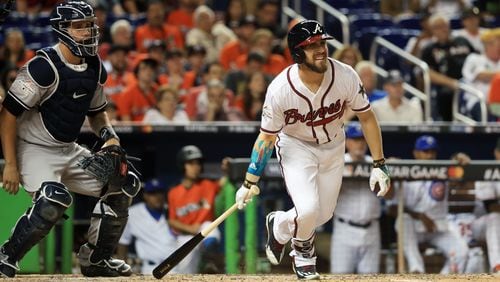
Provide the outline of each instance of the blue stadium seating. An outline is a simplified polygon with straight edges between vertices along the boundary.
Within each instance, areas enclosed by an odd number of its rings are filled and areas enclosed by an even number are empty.
[[[372,28],[377,29],[391,28],[396,26],[395,25],[391,17],[385,15],[379,14],[363,14],[361,15],[353,15],[349,17],[351,34],[354,35],[353,38],[356,38],[356,34],[366,29]]]
[[[421,30],[420,21],[421,21],[421,17],[419,16],[407,16],[409,17],[400,18],[396,23],[398,27],[406,29],[419,30]]]

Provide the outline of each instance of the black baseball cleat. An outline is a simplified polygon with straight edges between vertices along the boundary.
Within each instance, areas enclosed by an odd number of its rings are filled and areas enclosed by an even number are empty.
[[[0,261],[0,278],[2,277],[6,277],[11,278],[15,277],[16,272],[16,268],[11,265],[10,264],[3,261]]]
[[[128,276],[132,276],[132,271],[130,266],[122,260],[111,258],[106,260],[102,260],[97,263],[92,263],[89,265],[81,265],[81,272],[84,276],[89,277],[109,277]]]
[[[284,255],[285,249],[285,245],[280,243],[275,239],[273,231],[274,220],[275,216],[275,212],[270,212],[266,217],[267,240],[266,247],[266,254],[269,261],[274,265],[279,265]]]
[[[6,277],[11,278],[15,277],[16,273],[16,271],[20,269],[19,268],[16,263],[9,262],[9,257],[5,254],[3,253],[3,249],[0,249],[0,277]]]
[[[295,267],[295,263],[292,263],[294,272],[296,273],[298,279],[303,280],[320,280],[320,276],[318,272],[316,270],[316,266],[314,265],[307,265],[299,267]]]

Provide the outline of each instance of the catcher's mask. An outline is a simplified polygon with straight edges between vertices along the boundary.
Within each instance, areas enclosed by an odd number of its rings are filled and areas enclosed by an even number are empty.
[[[56,34],[59,40],[68,47],[75,56],[81,57],[94,56],[97,54],[99,33],[95,15],[93,9],[88,3],[81,1],[69,1],[58,4],[54,9],[51,15],[50,21],[53,30]],[[70,30],[79,33],[86,34],[80,39],[70,34]]]

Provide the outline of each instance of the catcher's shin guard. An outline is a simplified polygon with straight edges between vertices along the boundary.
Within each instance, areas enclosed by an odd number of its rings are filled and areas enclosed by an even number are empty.
[[[72,197],[66,188],[62,183],[54,182],[44,182],[35,197],[33,206],[23,215],[19,219],[10,237],[1,248],[0,267],[0,272],[9,277],[14,277],[15,271],[19,269],[17,263],[31,248],[47,235],[51,229],[63,215],[65,210],[72,204]]]
[[[93,213],[89,230],[89,237],[88,242],[81,247],[78,253],[82,274],[89,277],[102,276],[110,277],[117,276],[128,276],[132,274],[131,267],[121,260],[110,258],[114,252],[127,221],[128,215],[128,209],[131,199],[121,191],[118,192],[110,193],[106,195],[97,203]]]

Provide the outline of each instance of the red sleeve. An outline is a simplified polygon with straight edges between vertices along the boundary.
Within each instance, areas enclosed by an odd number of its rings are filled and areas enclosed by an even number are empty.
[[[146,36],[147,31],[147,27],[144,25],[138,27],[137,28],[135,32],[135,44],[137,52],[142,53],[146,53],[147,51],[144,46],[143,43]]]
[[[175,195],[176,187],[174,187],[168,192],[167,197],[168,211],[169,215],[169,219],[174,219],[176,218],[175,209],[176,211]]]

